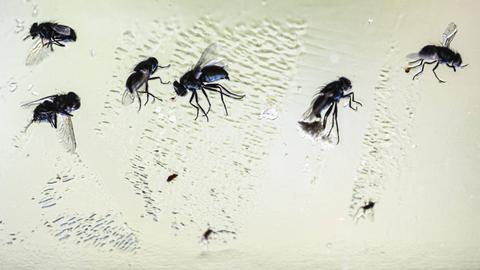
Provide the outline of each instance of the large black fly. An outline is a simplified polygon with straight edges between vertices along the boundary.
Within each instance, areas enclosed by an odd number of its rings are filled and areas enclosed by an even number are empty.
[[[140,93],[143,93],[147,95],[145,105],[148,103],[150,95],[153,99],[153,101],[156,99],[162,100],[149,92],[149,88],[148,81],[158,79],[161,84],[169,84],[169,82],[163,82],[159,76],[152,76],[156,71],[158,67],[162,68],[166,68],[171,65],[163,66],[158,66],[158,60],[154,57],[149,57],[149,58],[137,64],[134,69],[132,74],[128,78],[126,82],[126,89],[122,98],[122,104],[131,104],[134,100],[136,95],[139,102],[139,106],[138,111],[140,111],[142,102],[140,97]],[[139,88],[143,86],[145,83],[145,91],[139,91]]]
[[[183,75],[180,80],[173,83],[174,91],[180,96],[185,96],[190,91],[192,92],[189,103],[196,109],[196,115],[195,120],[198,118],[200,109],[208,122],[208,112],[210,111],[211,105],[210,101],[205,90],[220,93],[221,100],[224,106],[226,115],[228,115],[228,111],[224,100],[224,96],[239,100],[245,97],[245,95],[240,95],[230,91],[222,85],[214,82],[224,79],[229,80],[228,72],[225,70],[225,66],[216,54],[216,44],[212,44],[208,47],[207,47],[194,67]],[[197,91],[201,91],[205,97],[208,103],[208,108],[206,112],[198,101],[198,95]],[[192,102],[194,98],[196,105]]]
[[[355,101],[353,92],[346,94],[345,92],[352,88],[351,81],[344,77],[340,77],[338,80],[331,82],[325,86],[317,93],[308,110],[304,114],[304,119],[298,122],[303,130],[311,135],[316,136],[325,129],[329,115],[333,112],[331,123],[331,127],[326,137],[329,137],[335,125],[336,126],[337,136],[337,144],[339,143],[340,139],[337,116],[338,112],[338,102],[343,98],[349,98],[349,107],[356,111],[357,107],[352,107],[352,102],[362,106],[361,102]],[[322,118],[322,113],[326,110],[326,111]]]
[[[417,58],[416,60],[409,62],[409,66],[406,67],[404,71],[408,73],[411,69],[416,68],[421,66],[421,70],[414,75],[413,78],[414,79],[422,73],[426,64],[435,64],[435,65],[432,71],[437,79],[440,83],[445,83],[445,81],[440,79],[436,73],[436,69],[438,68],[439,64],[445,64],[456,72],[456,69],[465,67],[468,65],[462,65],[462,59],[459,53],[452,50],[449,47],[450,44],[457,32],[457,28],[454,23],[450,23],[445,31],[442,35],[442,46],[433,45],[429,45],[425,46],[417,53],[410,54],[408,57],[411,58]]]
[[[49,122],[51,126],[59,131],[61,138],[69,151],[74,152],[76,147],[76,143],[75,136],[71,119],[73,111],[79,109],[81,104],[79,96],[73,92],[69,92],[66,94],[58,94],[45,97],[22,105],[23,106],[36,106],[33,112],[33,117],[29,124],[25,127],[25,133],[32,123],[37,122]],[[58,129],[58,122],[62,123]],[[58,115],[60,115],[60,121],[58,121]]]
[[[29,34],[24,39],[24,40],[30,37],[34,39],[39,36],[43,46],[48,47],[53,51],[53,45],[64,47],[65,45],[60,42],[76,41],[77,37],[75,31],[71,27],[52,22],[44,22],[39,24],[37,23],[33,23],[30,29]]]

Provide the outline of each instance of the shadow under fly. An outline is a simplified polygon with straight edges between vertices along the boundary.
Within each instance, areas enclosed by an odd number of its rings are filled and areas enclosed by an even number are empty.
[[[139,101],[139,105],[138,112],[141,109],[142,101],[140,97],[140,93],[143,93],[147,95],[146,100],[144,106],[148,103],[150,95],[153,99],[153,102],[155,99],[162,100],[149,92],[149,88],[148,81],[158,79],[161,84],[169,84],[169,82],[163,82],[159,76],[152,76],[156,71],[158,67],[163,68],[167,68],[171,65],[161,66],[158,65],[158,60],[153,57],[149,57],[149,58],[137,64],[134,69],[132,74],[128,78],[126,82],[126,89],[123,95],[122,100],[122,104],[130,104],[134,102],[135,94]],[[145,83],[145,91],[139,91],[139,88],[143,86]]]
[[[421,70],[413,76],[413,80],[423,72],[426,64],[435,64],[435,65],[432,71],[437,79],[440,83],[445,83],[445,81],[440,79],[436,73],[436,69],[438,68],[439,64],[445,64],[456,72],[456,68],[463,68],[468,65],[462,65],[462,59],[459,53],[454,51],[449,48],[451,42],[456,34],[458,30],[456,25],[452,21],[448,26],[442,35],[442,46],[433,45],[429,45],[425,46],[417,53],[413,53],[406,56],[409,58],[418,58],[415,60],[409,62],[409,66],[404,69],[407,74],[410,70],[421,66]]]
[[[232,92],[219,83],[214,83],[223,79],[229,80],[228,72],[225,70],[225,66],[215,52],[217,51],[216,44],[212,44],[207,47],[194,67],[182,76],[179,81],[176,81],[172,84],[177,95],[184,96],[190,91],[192,92],[189,103],[196,109],[196,115],[195,120],[198,118],[200,109],[208,121],[208,114],[211,108],[211,104],[208,96],[205,90],[219,93],[225,110],[226,115],[228,115],[227,107],[224,100],[224,96],[238,100],[243,99],[246,95],[240,95]],[[199,104],[197,91],[201,91],[205,97],[208,103],[208,108],[206,112],[200,104]],[[194,98],[196,105],[192,102]]]
[[[22,105],[23,107],[36,106],[33,112],[33,117],[29,124],[25,128],[24,132],[26,132],[33,122],[49,122],[51,126],[59,131],[60,138],[70,152],[74,152],[76,148],[76,143],[75,136],[71,119],[73,111],[79,109],[81,104],[79,96],[73,92],[69,92],[66,94],[58,94],[45,97]],[[60,115],[60,121],[58,119],[58,115]],[[58,127],[58,122],[60,122],[60,126]]]
[[[338,80],[331,82],[322,88],[315,96],[308,110],[303,115],[303,120],[298,122],[301,128],[306,132],[315,137],[319,135],[325,129],[329,115],[332,113],[331,127],[326,137],[330,136],[334,126],[336,126],[337,138],[337,144],[339,143],[340,139],[337,116],[338,114],[338,102],[343,98],[349,98],[349,107],[356,111],[357,107],[352,107],[352,102],[362,106],[360,102],[354,100],[354,92],[344,93],[352,88],[351,81],[344,77],[340,77]],[[322,118],[322,113],[326,110],[326,111]]]

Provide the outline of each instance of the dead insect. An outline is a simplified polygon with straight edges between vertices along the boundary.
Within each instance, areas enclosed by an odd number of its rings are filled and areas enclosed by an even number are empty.
[[[362,104],[354,99],[354,92],[344,93],[352,88],[351,81],[344,77],[340,77],[338,80],[331,82],[325,86],[317,93],[308,110],[304,114],[304,119],[298,122],[301,128],[306,132],[312,135],[316,136],[325,129],[329,115],[333,112],[331,124],[331,127],[326,137],[329,137],[335,125],[336,126],[337,136],[337,145],[340,140],[337,116],[338,112],[338,102],[343,98],[349,98],[349,107],[356,111],[357,107],[352,107],[352,102],[362,106]],[[326,110],[326,111],[322,118],[322,113]]]
[[[148,81],[152,80],[159,79],[161,84],[168,84],[171,82],[163,82],[159,76],[152,77],[156,71],[158,67],[162,68],[166,68],[171,65],[163,66],[158,66],[158,60],[154,57],[149,57],[149,58],[137,64],[134,69],[132,74],[128,78],[126,82],[126,89],[123,95],[122,99],[122,103],[127,105],[133,103],[136,94],[139,102],[139,106],[138,111],[140,111],[142,102],[140,97],[140,93],[143,93],[147,95],[145,105],[148,103],[150,95],[153,99],[153,102],[155,99],[162,100],[149,92],[149,88]],[[145,91],[139,91],[139,88],[143,86],[145,83]]]
[[[76,41],[77,37],[75,31],[71,27],[52,22],[44,22],[39,24],[34,22],[31,27],[29,32],[30,34],[25,37],[24,40],[30,37],[34,39],[38,36],[41,41],[43,46],[48,47],[53,51],[53,45],[64,47],[65,45],[60,42]]]
[[[357,223],[359,219],[365,216],[368,211],[372,211],[371,215],[373,216],[373,209],[376,203],[370,200],[369,201],[364,203],[364,205],[360,207],[357,211],[354,216],[354,220],[355,219]],[[362,211],[362,213],[359,212]]]
[[[21,105],[24,106],[31,106],[36,105],[36,106],[33,112],[33,117],[30,123],[25,127],[25,133],[32,123],[37,122],[49,122],[53,128],[57,129],[59,132],[62,141],[70,152],[74,152],[76,148],[76,142],[71,117],[73,117],[72,112],[81,107],[80,99],[77,94],[73,92],[70,92],[66,94],[58,94],[49,96]],[[59,130],[57,127],[58,114],[61,116],[61,124]]]
[[[168,175],[167,182],[170,182],[174,180],[178,175],[174,173],[175,174],[173,174],[169,176]]]
[[[243,95],[235,94],[227,89],[222,85],[214,82],[224,79],[229,80],[229,76],[222,61],[216,56],[216,48],[215,44],[213,44],[207,47],[194,67],[183,75],[182,76],[179,81],[175,81],[173,85],[175,92],[180,96],[185,96],[190,90],[192,94],[189,102],[196,110],[196,115],[195,120],[198,118],[200,109],[208,122],[208,113],[211,107],[211,103],[205,90],[220,93],[221,100],[224,106],[226,115],[228,115],[228,111],[224,100],[224,96],[239,100],[245,97]],[[208,108],[206,112],[198,101],[198,91],[201,91],[205,97],[208,103]],[[195,99],[196,105],[191,102]]]
[[[418,53],[414,53],[407,56],[407,57],[412,58],[417,58],[416,60],[409,62],[409,66],[404,69],[407,74],[410,70],[421,66],[421,70],[413,76],[413,80],[423,72],[426,64],[435,64],[435,65],[432,71],[437,79],[441,83],[445,83],[445,81],[440,79],[436,73],[436,69],[438,68],[439,64],[445,64],[456,72],[456,68],[463,68],[467,66],[466,64],[462,65],[462,59],[460,54],[450,49],[449,46],[457,32],[457,27],[453,22],[448,25],[448,27],[442,35],[442,46],[432,45],[428,45],[423,47]]]

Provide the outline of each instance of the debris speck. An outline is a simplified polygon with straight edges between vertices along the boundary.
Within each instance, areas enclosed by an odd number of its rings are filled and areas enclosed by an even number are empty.
[[[275,106],[272,107],[268,108],[267,108],[262,111],[259,116],[260,119],[274,120],[278,118],[278,112]]]

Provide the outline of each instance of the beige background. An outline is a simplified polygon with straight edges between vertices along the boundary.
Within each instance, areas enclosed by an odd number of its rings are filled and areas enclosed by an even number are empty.
[[[479,87],[477,79],[479,59],[477,1],[226,1],[30,1],[3,1],[0,5],[0,113],[2,121],[0,136],[0,269],[429,269],[480,269],[480,222],[479,141]],[[230,116],[225,116],[218,96],[210,95],[213,105],[208,124],[204,119],[193,120],[195,110],[188,105],[188,97],[176,97],[171,87],[151,82],[151,90],[164,100],[148,105],[138,114],[135,105],[124,107],[120,102],[124,82],[133,66],[145,56],[154,56],[173,67],[157,72],[166,80],[175,80],[194,63],[204,47],[215,41],[224,47],[220,54],[228,63],[231,81],[225,83],[231,90],[248,95],[243,101],[227,100]],[[339,146],[325,141],[314,142],[299,131],[296,125],[318,87],[340,76],[351,78],[357,99],[365,105],[356,113],[340,104],[339,117],[341,140]],[[66,153],[48,124],[33,125],[26,135],[21,133],[32,113],[18,105],[43,96],[74,89],[83,100],[73,119],[78,145],[76,156]],[[443,66],[436,72],[448,83],[440,85],[428,68],[417,81],[403,71],[406,55],[429,43],[440,43],[440,35],[451,20],[460,28],[451,46],[460,52],[468,67],[455,73]],[[32,22],[54,20],[74,27],[79,40],[55,51],[35,66],[24,65],[32,40],[21,42]],[[368,199],[377,201],[373,214],[354,222],[357,209]],[[207,244],[200,235],[208,228],[236,232],[216,234]],[[260,119],[264,109],[275,109],[279,115],[275,120]],[[169,184],[166,179],[173,172],[180,176]]]

